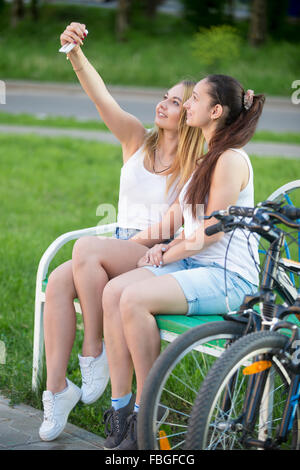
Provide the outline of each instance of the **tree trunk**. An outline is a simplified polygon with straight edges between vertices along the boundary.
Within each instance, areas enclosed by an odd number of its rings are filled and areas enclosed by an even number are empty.
[[[23,20],[23,18],[25,14],[25,10],[23,0],[13,0],[11,14],[11,24],[14,29],[22,18]]]
[[[39,18],[39,0],[31,0],[30,7],[31,16],[34,21],[37,21]]]
[[[116,20],[116,32],[117,40],[122,42],[126,40],[126,33],[128,29],[129,25],[129,14],[130,0],[118,0],[118,4]]]
[[[267,26],[267,0],[252,0],[252,7],[250,27],[249,41],[251,45],[257,47],[261,45],[265,42],[266,38]]]
[[[231,21],[234,22],[234,14],[235,4],[235,0],[227,0],[228,14],[230,18]]]
[[[164,2],[161,0],[146,0],[145,3],[145,9],[146,15],[152,19],[155,17],[157,10],[158,6],[159,6]]]

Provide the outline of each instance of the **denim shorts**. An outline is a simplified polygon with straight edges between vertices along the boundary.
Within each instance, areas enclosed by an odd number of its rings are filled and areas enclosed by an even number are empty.
[[[138,233],[142,231],[139,229],[128,228],[116,227],[114,238],[120,239],[127,240],[131,238]],[[166,240],[162,243],[166,244],[170,243],[173,239],[172,237],[171,239],[167,240]]]
[[[129,239],[141,231],[142,230],[137,229],[129,228],[116,227],[115,235],[114,238],[125,240],[127,240]]]
[[[185,259],[159,267],[143,266],[158,276],[167,274],[171,274],[179,284],[186,298],[188,305],[188,310],[186,315],[215,315],[237,310],[243,302],[244,296],[253,294],[257,291],[258,287],[245,279],[239,274],[232,271],[226,270],[226,281],[229,310],[226,303],[224,268],[220,265],[214,262],[200,262],[191,258],[185,258]]]

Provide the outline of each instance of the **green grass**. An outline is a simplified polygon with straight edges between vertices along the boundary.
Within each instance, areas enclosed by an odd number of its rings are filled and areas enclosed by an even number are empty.
[[[7,349],[7,365],[0,365],[0,390],[9,395],[13,401],[24,401],[39,407],[39,402],[30,392],[32,352],[35,278],[39,260],[48,245],[61,234],[68,231],[97,225],[100,219],[96,215],[96,210],[99,204],[104,202],[116,205],[118,198],[119,174],[122,163],[120,147],[68,139],[45,139],[29,136],[14,139],[10,136],[0,135],[0,159],[1,163],[0,180],[1,217],[0,268],[0,340],[4,341]],[[83,426],[86,413],[90,417],[85,421],[93,432],[99,431],[103,410],[109,406],[110,394],[107,390],[107,401],[103,400],[91,409],[79,406],[74,413],[74,420]],[[73,380],[78,383],[77,354],[82,336],[82,330],[78,330],[78,338],[68,371]],[[51,268],[71,257],[72,243],[70,243],[58,255]]]
[[[254,142],[267,142],[278,143],[299,144],[300,146],[300,133],[285,132],[281,133],[277,132],[267,131],[261,130],[263,131],[257,131],[251,140]]]
[[[36,126],[49,127],[70,129],[91,130],[96,130],[107,131],[108,129],[106,125],[102,121],[98,120],[81,120],[71,117],[58,116],[54,116],[46,115],[42,117],[24,113],[16,114],[0,111],[0,124],[20,125],[31,126]]]
[[[29,114],[21,113],[23,114],[14,114],[0,111],[0,124],[17,125],[36,126],[60,128],[70,129],[93,130],[108,131],[107,126],[99,120],[79,120],[73,117],[53,116],[48,116],[46,115],[41,117]],[[300,144],[300,133],[294,133],[290,132],[281,133],[262,130],[264,131],[257,131],[251,141],[260,142],[286,143],[293,144]],[[151,127],[150,124],[145,124],[146,127]]]
[[[34,23],[27,17],[14,31],[9,25],[9,5],[6,5],[0,19],[0,61],[1,79],[25,79],[62,82],[73,82],[77,80],[70,64],[66,62],[64,54],[58,54],[59,44],[59,36],[70,21],[78,21],[87,25],[89,34],[83,49],[91,62],[102,75],[106,82],[112,84],[135,85],[167,88],[186,76],[199,79],[208,73],[193,54],[191,44],[193,33],[180,18],[159,14],[154,24],[143,18],[134,21],[134,27],[129,31],[126,43],[118,43],[115,38],[114,29],[114,12],[96,8],[73,6],[71,12],[69,7],[45,5],[41,8],[41,19]],[[240,80],[244,87],[271,95],[291,96],[291,83],[300,75],[299,44],[270,39],[264,46],[258,49],[250,47],[246,41],[246,30],[240,27],[244,42],[240,56],[234,61],[229,57],[213,71],[231,75]]]
[[[110,203],[117,207],[120,170],[122,164],[121,149],[117,146],[64,138],[46,138],[35,136],[16,137],[0,135],[0,195],[1,205],[0,220],[1,224],[0,239],[0,340],[5,343],[7,351],[7,360],[5,365],[0,365],[0,390],[14,402],[22,402],[41,408],[40,396],[36,398],[31,392],[31,375],[33,338],[35,281],[38,264],[43,253],[50,243],[61,234],[72,230],[97,225],[100,219],[96,215],[97,206],[102,203]],[[252,157],[255,175],[256,201],[262,200],[280,186],[294,179],[298,172],[298,161],[275,158]],[[71,414],[70,421],[97,434],[103,434],[103,427],[101,423],[103,411],[110,406],[110,391],[109,386],[102,399],[92,406],[78,405]],[[78,332],[67,374],[75,383],[80,384],[77,354],[81,350],[82,334],[82,319],[78,317]],[[71,257],[72,242],[61,250],[51,264],[50,270]]]

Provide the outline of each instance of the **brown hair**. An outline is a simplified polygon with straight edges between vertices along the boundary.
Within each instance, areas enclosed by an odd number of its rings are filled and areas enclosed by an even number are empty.
[[[192,215],[196,218],[196,204],[204,204],[206,208],[206,198],[209,194],[212,177],[217,162],[222,153],[230,148],[239,148],[244,146],[253,136],[264,105],[265,98],[263,94],[254,95],[252,106],[248,109],[245,108],[244,103],[245,91],[239,82],[232,77],[220,74],[214,74],[206,77],[212,107],[217,104],[221,104],[223,108],[223,113],[218,123],[218,126],[213,136],[210,140],[207,153],[196,162],[196,169],[187,190],[185,197],[185,202],[192,205]]]
[[[204,149],[204,140],[201,129],[189,127],[186,123],[186,111],[184,107],[182,107],[178,125],[178,145],[176,155],[169,170],[168,170],[163,174],[167,176],[166,193],[168,193],[173,184],[178,180],[175,188],[178,195],[180,190],[191,176],[194,170],[197,159],[203,155]],[[152,169],[154,162],[154,154],[155,150],[159,145],[164,131],[156,126],[146,135],[146,137],[144,145],[146,157]],[[191,97],[196,82],[188,80],[184,80],[178,83],[184,86],[183,102],[184,102]]]

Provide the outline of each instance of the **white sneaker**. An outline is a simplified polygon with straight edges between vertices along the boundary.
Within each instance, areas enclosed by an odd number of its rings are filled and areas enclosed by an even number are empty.
[[[82,390],[70,381],[70,380],[66,379],[68,387],[61,392],[53,394],[52,392],[47,390],[43,392],[43,397],[42,397],[44,409],[44,420],[39,430],[40,438],[45,441],[51,441],[57,438],[65,428],[69,414],[80,399]]]
[[[104,343],[103,344],[103,350],[100,356],[96,358],[92,357],[83,357],[78,354],[82,378],[82,385],[81,389],[82,393],[81,400],[86,404],[90,404],[95,402],[103,393],[108,383],[109,379],[109,371],[107,358]]]

